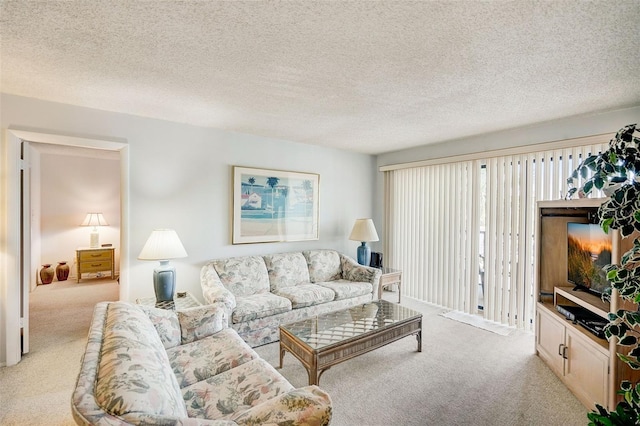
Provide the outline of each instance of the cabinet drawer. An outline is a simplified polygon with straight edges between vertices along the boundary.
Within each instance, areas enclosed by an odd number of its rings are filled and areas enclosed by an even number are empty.
[[[94,272],[98,272],[102,271],[111,270],[112,264],[110,260],[104,261],[97,260],[95,261],[81,262],[80,269],[82,273]]]
[[[89,251],[80,251],[80,261],[82,262],[89,261],[87,262],[105,260],[109,261],[112,257],[112,250],[93,250]]]

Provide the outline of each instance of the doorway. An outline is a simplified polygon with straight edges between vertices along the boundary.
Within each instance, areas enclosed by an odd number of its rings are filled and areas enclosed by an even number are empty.
[[[4,339],[0,344],[4,352],[4,359],[7,366],[13,365],[20,361],[22,354],[23,341],[27,341],[24,352],[28,352],[29,327],[29,295],[33,272],[31,259],[30,238],[24,237],[31,235],[31,221],[25,219],[20,211],[22,197],[20,187],[22,169],[26,166],[20,158],[23,143],[35,143],[111,151],[117,152],[120,158],[120,239],[121,243],[120,260],[119,300],[127,300],[129,295],[128,278],[128,214],[129,192],[129,152],[127,143],[123,140],[98,139],[54,134],[14,129],[8,129],[5,136],[5,151],[7,155],[7,190],[5,195],[7,207],[5,250],[8,255],[2,259],[5,266],[3,273],[4,283],[0,279],[0,289],[7,297],[1,303],[5,314],[0,320],[5,330]],[[16,261],[12,262],[11,252],[15,254]],[[32,211],[27,207],[26,212]]]
[[[118,152],[38,143],[28,143],[31,150],[29,157],[31,177],[30,184],[31,203],[30,201],[32,272],[36,268],[42,269],[44,265],[51,265],[50,269],[58,269],[59,263],[64,262],[69,271],[67,279],[74,282],[78,281],[76,248],[88,248],[93,242],[96,248],[106,247],[113,250],[113,260],[116,278],[119,272],[120,242],[120,157]],[[99,213],[104,220],[99,227],[81,226],[89,213]],[[83,275],[84,279],[106,277],[105,270]],[[39,276],[35,273],[30,287],[34,289],[36,284],[44,285]],[[53,283],[64,279],[65,274],[56,273],[52,278]],[[91,241],[91,234],[97,236],[97,241]]]

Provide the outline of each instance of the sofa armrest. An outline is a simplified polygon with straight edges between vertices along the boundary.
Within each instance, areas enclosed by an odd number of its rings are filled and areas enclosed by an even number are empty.
[[[379,282],[382,273],[380,269],[358,264],[355,260],[345,255],[340,254],[343,279],[358,282],[371,282],[373,289],[373,299],[376,301]]]
[[[332,415],[332,404],[329,395],[318,387],[314,385],[292,390],[255,406],[233,418],[238,425],[277,424],[302,424],[312,426],[329,425]]]
[[[225,306],[219,302],[214,304],[206,305],[179,310],[176,312],[180,326],[182,344],[189,343],[212,335],[228,327],[228,317]]]
[[[135,305],[146,314],[153,324],[165,348],[168,349],[176,346],[181,343],[181,332],[178,318],[175,312],[170,310],[162,309],[144,305]]]
[[[211,304],[220,303],[224,305],[229,317],[236,306],[236,299],[234,294],[224,287],[212,263],[209,263],[202,268],[200,277],[203,296],[206,302]]]

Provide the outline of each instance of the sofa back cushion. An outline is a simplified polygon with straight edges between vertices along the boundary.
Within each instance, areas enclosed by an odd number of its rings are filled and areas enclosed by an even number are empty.
[[[96,386],[96,401],[106,411],[114,415],[122,417],[130,421],[148,414],[168,416],[187,417],[186,407],[176,378],[173,372],[163,344],[152,323],[145,313],[135,305],[124,302],[114,302],[109,304],[107,311]]]
[[[267,255],[263,256],[268,272],[271,292],[274,292],[283,288],[295,286],[299,284],[308,284],[310,281],[308,266],[305,257],[299,252],[292,252],[290,253],[283,253]]]
[[[251,295],[269,292],[269,277],[265,263],[261,256],[244,256],[211,261],[217,273],[223,286],[236,296],[246,297]]]
[[[308,265],[310,279],[312,283],[325,282],[337,280],[342,278],[342,272],[341,261],[339,253],[333,250],[310,250],[302,252]]]

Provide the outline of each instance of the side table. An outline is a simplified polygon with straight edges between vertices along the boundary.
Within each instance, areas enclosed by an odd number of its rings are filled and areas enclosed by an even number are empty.
[[[188,292],[177,292],[173,301],[165,301],[157,302],[155,297],[140,298],[136,299],[136,303],[148,306],[152,306],[158,308],[172,310],[179,310],[194,307],[203,306],[193,295]]]
[[[398,288],[398,303],[401,304],[401,288],[402,272],[403,271],[387,267],[381,267],[382,274],[379,283],[378,293],[379,299],[382,299],[382,292],[384,287],[394,284],[396,284]]]
[[[77,278],[77,282],[80,282],[83,273],[99,273],[109,271],[110,273],[111,279],[115,279],[115,248],[113,247],[85,248],[81,247],[76,249]]]

